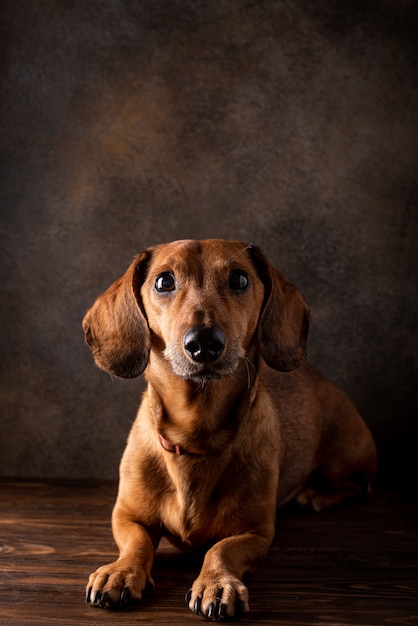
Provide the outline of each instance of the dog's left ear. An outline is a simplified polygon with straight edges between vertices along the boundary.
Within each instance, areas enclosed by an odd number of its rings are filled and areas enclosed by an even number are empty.
[[[265,288],[265,297],[259,322],[258,337],[260,351],[263,358],[269,366],[279,371],[290,371],[298,367],[306,358],[306,344],[309,327],[309,320],[310,312],[308,307],[297,288],[285,279],[283,275],[274,268],[261,251],[256,246],[249,249],[251,257]]]
[[[150,350],[150,332],[140,298],[140,288],[143,282],[150,257],[150,251],[146,251],[137,256],[124,275],[112,284],[107,291],[100,295],[92,306],[87,312],[83,320],[83,326],[86,342],[90,348],[97,366],[109,373],[124,378],[131,378],[139,376],[144,370],[148,362]]]

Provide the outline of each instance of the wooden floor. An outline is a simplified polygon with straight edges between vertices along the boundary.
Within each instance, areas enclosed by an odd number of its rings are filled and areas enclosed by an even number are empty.
[[[243,625],[386,625],[394,626],[418,624],[418,507],[399,495],[377,492],[369,501],[335,508],[316,513],[290,506],[279,511],[276,538],[270,553],[257,572],[248,581],[251,611],[242,621]],[[110,529],[110,515],[115,495],[115,486],[99,484],[71,485],[1,481],[0,486],[0,624],[56,624],[63,625],[106,624],[119,626],[133,624],[179,625],[204,623],[203,618],[196,617],[185,607],[183,598],[199,568],[199,559],[180,554],[164,542],[159,549],[153,571],[156,587],[154,597],[125,613],[98,609],[84,604],[84,591],[88,574],[99,565],[113,559],[116,555]]]

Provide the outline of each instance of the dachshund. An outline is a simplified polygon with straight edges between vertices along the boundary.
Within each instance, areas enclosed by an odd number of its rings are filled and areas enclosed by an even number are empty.
[[[112,516],[113,535],[119,550],[119,559],[93,572],[87,585],[86,602],[99,607],[122,608],[148,594],[154,587],[151,572],[154,554],[162,536],[182,550],[203,550],[204,558],[200,573],[186,596],[186,604],[194,613],[212,619],[239,617],[249,610],[248,590],[242,581],[244,573],[252,572],[268,551],[275,533],[276,508],[293,498],[316,509],[368,492],[377,467],[376,447],[371,433],[349,399],[305,359],[310,310],[296,287],[271,265],[259,248],[236,241],[210,240],[182,240],[159,245],[139,253],[126,272],[88,310],[83,321],[86,341],[98,367],[113,375],[130,379],[145,372],[147,385],[121,461],[118,493]]]

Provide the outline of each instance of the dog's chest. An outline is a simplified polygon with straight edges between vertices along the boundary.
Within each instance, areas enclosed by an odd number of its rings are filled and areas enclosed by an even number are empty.
[[[205,544],[212,537],[212,524],[208,515],[202,515],[202,506],[193,499],[184,499],[177,496],[174,501],[169,502],[170,512],[164,524],[171,538],[176,538],[179,543],[184,547],[192,549]]]
[[[177,475],[177,483],[174,490],[165,497],[161,513],[162,522],[171,541],[178,544],[183,548],[195,549],[203,546],[225,533],[227,523],[224,514],[225,508],[224,501],[228,497],[226,491],[218,481],[208,488],[207,479],[199,476],[199,471],[182,479]],[[236,511],[233,511],[233,504],[229,498],[230,519],[236,519]]]

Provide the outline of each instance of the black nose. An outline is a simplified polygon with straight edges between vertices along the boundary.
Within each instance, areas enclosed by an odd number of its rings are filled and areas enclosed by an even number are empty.
[[[216,361],[221,355],[225,348],[226,342],[226,337],[222,330],[216,327],[195,327],[190,329],[185,333],[183,341],[184,348],[188,355],[197,363],[207,363]]]

